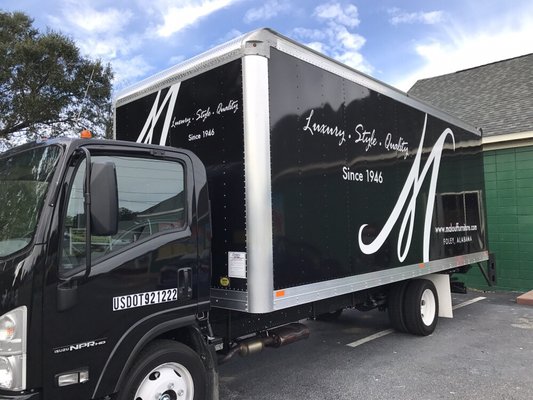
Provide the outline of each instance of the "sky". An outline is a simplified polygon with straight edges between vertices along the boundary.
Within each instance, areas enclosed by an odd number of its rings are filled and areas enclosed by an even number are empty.
[[[526,54],[533,53],[533,1],[529,0],[330,0],[102,0],[0,0],[0,11],[23,11],[34,19],[34,25],[44,32],[48,29],[60,32],[72,38],[85,56],[110,63],[115,73],[114,87],[117,91],[247,32],[263,27],[267,27],[315,49],[381,81],[406,91],[418,80],[440,75]]]

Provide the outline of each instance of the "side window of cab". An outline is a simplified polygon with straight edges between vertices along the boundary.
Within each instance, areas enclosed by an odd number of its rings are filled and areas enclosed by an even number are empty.
[[[112,162],[115,166],[117,179],[119,215],[118,232],[111,236],[91,236],[91,260],[95,261],[101,258],[133,244],[165,231],[183,229],[186,225],[186,204],[184,166],[180,162],[148,158],[125,156],[101,156],[95,155],[91,157],[93,162]],[[84,204],[85,159],[78,164],[70,186],[66,213],[63,221],[62,258],[60,268],[60,275],[67,275],[85,265],[86,253],[86,219]],[[99,193],[92,193],[93,197]]]

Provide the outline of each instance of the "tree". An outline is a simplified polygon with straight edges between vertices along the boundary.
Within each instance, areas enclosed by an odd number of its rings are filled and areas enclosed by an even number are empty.
[[[0,12],[0,139],[6,140],[15,133],[22,133],[31,139],[40,136],[53,137],[66,134],[79,132],[85,128],[100,136],[109,136],[111,129],[111,82],[113,75],[109,64],[105,65],[100,60],[94,61],[80,55],[80,51],[72,40],[60,33],[49,30],[45,33],[39,32],[33,25],[33,19],[21,12],[8,13]]]

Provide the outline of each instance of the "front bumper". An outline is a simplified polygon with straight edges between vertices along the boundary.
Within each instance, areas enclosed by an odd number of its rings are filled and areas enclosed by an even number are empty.
[[[29,393],[11,394],[5,394],[5,392],[0,392],[0,400],[41,400],[41,394],[38,392]]]

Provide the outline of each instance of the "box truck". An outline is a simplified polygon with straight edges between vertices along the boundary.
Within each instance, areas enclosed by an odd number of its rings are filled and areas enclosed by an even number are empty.
[[[488,264],[482,157],[480,135],[473,127],[268,29],[255,31],[198,56],[121,92],[115,100],[115,140],[53,139],[19,147],[0,155],[0,224],[0,399],[122,399],[136,400],[217,399],[217,363],[272,347],[279,347],[309,336],[305,318],[334,319],[344,308],[389,310],[392,327],[418,335],[431,335],[440,316],[451,316],[450,275],[478,263]]]

